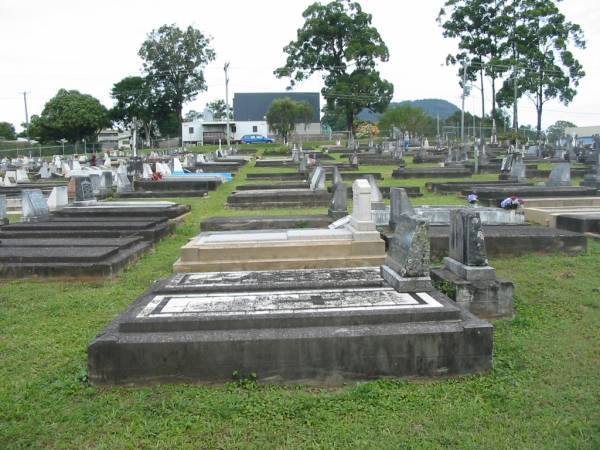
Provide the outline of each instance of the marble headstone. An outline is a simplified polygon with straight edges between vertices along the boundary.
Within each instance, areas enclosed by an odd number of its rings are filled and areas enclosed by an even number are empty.
[[[133,188],[128,176],[121,173],[117,173],[117,193],[124,193],[133,192]]]
[[[42,164],[41,168],[40,166],[39,174],[41,179],[47,179],[51,177],[51,173],[47,162],[45,160]]]
[[[22,190],[22,216],[21,218],[23,222],[40,221],[47,219],[49,216],[49,209],[41,190],[37,189],[30,190]]]
[[[571,186],[571,182],[570,163],[567,162],[563,163],[559,163],[554,165],[548,179],[547,186]]]
[[[376,210],[385,210],[385,204],[383,200],[383,196],[376,183],[376,181],[373,175],[369,174],[367,177],[367,181],[368,181],[371,188],[371,209]]]
[[[68,186],[58,186],[53,188],[47,200],[48,207],[50,211],[55,211],[64,207],[68,205]]]
[[[311,178],[310,185],[310,189],[314,191],[315,190],[325,190],[325,174],[324,170],[321,166],[317,166]]]

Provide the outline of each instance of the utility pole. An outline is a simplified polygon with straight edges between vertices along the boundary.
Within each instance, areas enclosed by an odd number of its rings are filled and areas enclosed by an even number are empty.
[[[25,92],[22,92],[24,100],[25,118],[25,126],[27,134],[28,137],[28,129],[29,121],[27,103],[27,98],[26,96],[27,92],[23,91]]]
[[[230,124],[229,120],[230,113],[228,95],[228,85],[229,81],[228,74],[228,69],[231,62],[226,62],[224,66],[225,78],[225,91],[226,113],[226,124],[227,130],[226,128],[227,145],[228,149],[231,149],[230,128]]]
[[[465,109],[466,87],[466,74],[467,62],[464,60],[462,64],[463,68],[463,76],[462,85],[463,89],[462,96],[461,124],[461,139],[464,149],[466,149],[466,145],[465,126]]]

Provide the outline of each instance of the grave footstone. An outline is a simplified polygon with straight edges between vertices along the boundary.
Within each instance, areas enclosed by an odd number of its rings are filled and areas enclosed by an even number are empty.
[[[570,163],[567,162],[554,165],[550,174],[548,182],[546,184],[549,186],[571,186],[571,180]]]
[[[22,207],[22,213],[21,218],[22,222],[34,222],[46,220],[49,216],[49,209],[41,190],[37,189],[33,189],[31,190],[23,190],[21,203]]]

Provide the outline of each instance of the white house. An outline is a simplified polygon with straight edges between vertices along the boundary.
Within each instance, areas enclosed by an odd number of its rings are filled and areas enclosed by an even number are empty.
[[[266,119],[266,114],[273,100],[280,98],[288,97],[296,101],[308,101],[313,108],[313,118],[309,124],[297,124],[295,133],[303,135],[321,135],[320,112],[320,98],[319,93],[281,92],[283,93],[235,93],[233,100],[233,120],[230,120],[231,141],[236,141],[246,134],[274,135],[269,129]],[[211,143],[226,142],[226,119],[215,120],[205,111],[203,120],[182,123],[182,140],[184,144],[196,144]]]

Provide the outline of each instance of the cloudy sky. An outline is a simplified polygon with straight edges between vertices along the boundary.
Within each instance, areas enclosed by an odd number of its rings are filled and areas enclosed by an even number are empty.
[[[74,89],[96,96],[107,108],[112,105],[109,93],[113,84],[124,77],[141,74],[141,61],[137,53],[148,32],[166,23],[184,27],[192,25],[211,37],[218,58],[205,68],[208,90],[186,105],[183,110],[202,110],[206,102],[224,97],[223,63],[230,61],[230,92],[259,92],[284,90],[288,82],[273,77],[273,70],[285,62],[282,48],[295,37],[296,31],[303,23],[301,14],[311,0],[271,0],[169,1],[137,0],[96,2],[63,0],[0,0],[0,120],[18,124],[24,121],[23,91],[27,92],[29,114],[39,114],[47,100],[61,88]],[[444,0],[361,0],[362,8],[373,15],[373,21],[390,50],[390,61],[381,65],[381,73],[395,85],[394,100],[443,98],[460,106],[460,92],[455,68],[444,65],[446,55],[456,51],[456,42],[442,38],[440,29],[435,20]],[[575,52],[587,73],[580,85],[576,99],[567,107],[553,101],[546,106],[542,125],[547,126],[558,120],[569,120],[580,126],[600,124],[600,0],[565,0],[559,5],[568,18],[584,27],[588,49]],[[520,103],[520,123],[535,124],[535,111],[531,102],[524,98]],[[319,91],[322,86],[320,76],[315,76],[295,89],[299,91]],[[466,101],[466,109],[478,112],[480,99],[478,89]]]

